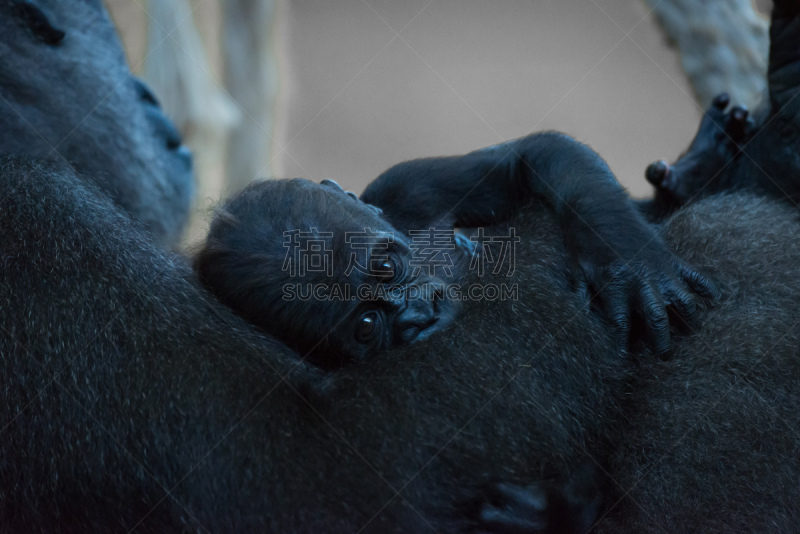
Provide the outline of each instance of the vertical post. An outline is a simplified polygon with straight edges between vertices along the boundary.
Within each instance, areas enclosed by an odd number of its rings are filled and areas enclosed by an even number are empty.
[[[225,85],[231,97],[236,101],[242,112],[242,120],[232,128],[229,135],[226,166],[227,188],[230,193],[237,191],[254,179],[267,177],[271,174],[269,165],[272,145],[273,109],[277,85],[277,69],[272,40],[272,29],[275,0],[224,0],[223,52],[224,60]]]
[[[688,77],[702,108],[706,109],[715,95],[728,91],[733,103],[755,109],[762,99],[766,91],[767,60],[769,45],[769,20],[758,13],[750,0],[646,0],[667,35],[676,45],[681,55],[682,66]]]

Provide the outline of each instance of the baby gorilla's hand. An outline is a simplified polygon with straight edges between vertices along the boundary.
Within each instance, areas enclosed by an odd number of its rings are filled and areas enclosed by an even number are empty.
[[[629,349],[631,337],[646,340],[656,354],[663,356],[671,352],[670,315],[678,319],[678,327],[689,326],[697,313],[699,297],[710,300],[718,298],[719,292],[714,283],[671,253],[663,241],[650,226],[643,222],[629,223],[626,227],[616,225],[583,236],[578,247],[578,261],[584,276],[585,289],[594,302],[598,303],[614,326],[620,350]],[[643,331],[633,331],[632,325],[643,324]]]

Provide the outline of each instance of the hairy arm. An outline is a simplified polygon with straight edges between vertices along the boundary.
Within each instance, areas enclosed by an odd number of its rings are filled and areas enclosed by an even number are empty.
[[[502,223],[534,199],[542,199],[553,209],[563,230],[566,246],[583,275],[590,294],[598,298],[619,333],[621,345],[628,344],[632,314],[643,315],[655,352],[664,353],[670,350],[669,322],[666,307],[670,306],[687,321],[696,313],[695,293],[712,298],[716,293],[714,286],[701,275],[674,257],[652,227],[644,219],[601,157],[590,148],[563,134],[545,131],[461,156],[423,159],[402,163],[389,169],[368,186],[360,199],[383,209],[386,218],[400,230],[423,229],[439,224],[472,227]]]

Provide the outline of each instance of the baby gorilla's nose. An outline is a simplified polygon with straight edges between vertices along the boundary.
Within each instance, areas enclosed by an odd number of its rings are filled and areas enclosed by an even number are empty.
[[[405,309],[397,316],[394,322],[395,334],[396,338],[402,343],[407,344],[416,341],[422,333],[438,321],[438,315],[436,311],[438,297],[435,294],[431,296],[421,296],[418,298],[410,298]]]

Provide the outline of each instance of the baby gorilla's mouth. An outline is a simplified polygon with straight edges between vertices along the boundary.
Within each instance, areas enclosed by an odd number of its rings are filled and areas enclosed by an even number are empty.
[[[415,287],[421,290],[418,295],[412,295],[408,300],[405,307],[396,317],[394,323],[395,338],[398,343],[409,344],[429,338],[434,333],[442,330],[452,323],[455,315],[456,307],[455,303],[445,298],[445,294],[441,283],[430,283]]]
[[[438,317],[433,317],[427,325],[421,326],[413,326],[400,333],[399,337],[402,343],[408,344],[425,339],[438,329],[431,327],[437,323],[439,319]]]

